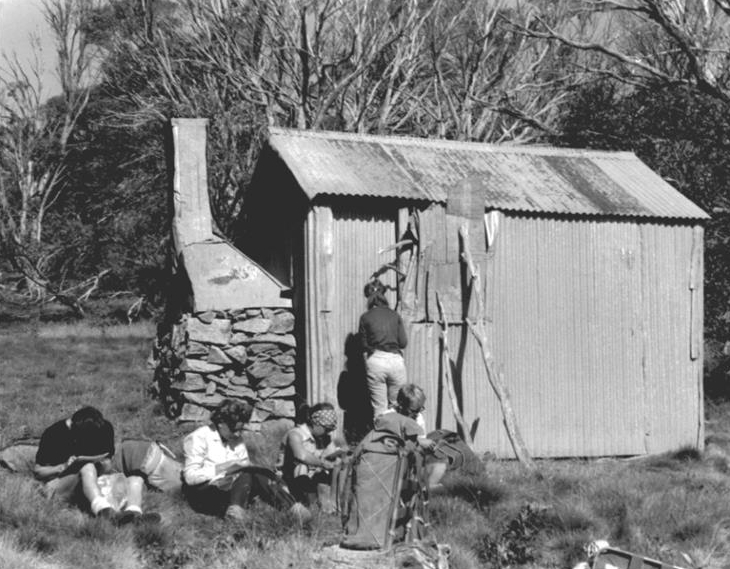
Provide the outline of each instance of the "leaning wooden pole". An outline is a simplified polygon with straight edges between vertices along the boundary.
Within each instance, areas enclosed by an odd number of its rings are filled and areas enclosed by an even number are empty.
[[[488,380],[498,399],[502,413],[506,431],[516,457],[523,465],[532,470],[535,466],[520,433],[511,402],[502,374],[495,369],[494,361],[488,347],[487,334],[485,322],[485,307],[480,286],[480,277],[470,252],[469,241],[468,224],[463,224],[460,229],[459,233],[462,239],[463,248],[462,259],[466,263],[470,276],[470,288],[476,300],[478,318],[476,324],[468,318],[468,311],[465,321],[480,346],[482,357],[486,370]]]
[[[446,385],[455,419],[462,430],[465,442],[471,449],[473,440],[472,434],[468,429],[460,407],[455,389],[451,368],[448,343],[448,323],[442,303],[436,291],[436,300],[440,316],[440,323],[442,327],[442,366]]]

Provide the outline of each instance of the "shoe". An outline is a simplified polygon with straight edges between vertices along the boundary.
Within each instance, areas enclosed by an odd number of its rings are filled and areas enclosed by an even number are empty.
[[[300,502],[295,502],[291,507],[289,511],[291,512],[300,524],[304,524],[312,520],[313,517],[309,509]]]
[[[239,505],[233,504],[234,505],[229,505],[225,513],[225,519],[232,521],[243,521],[246,517],[246,513],[243,507]]]
[[[98,511],[95,517],[98,519],[111,521],[116,523],[117,517],[117,511],[110,507],[105,507]]]
[[[140,512],[132,510],[125,510],[119,514],[116,519],[116,525],[121,526],[127,525],[132,523],[136,523],[137,519],[143,515]]]
[[[119,526],[127,525],[131,523],[135,525],[150,524],[156,524],[161,522],[161,515],[156,512],[149,512],[141,513],[135,510],[125,510],[116,518],[116,524]]]

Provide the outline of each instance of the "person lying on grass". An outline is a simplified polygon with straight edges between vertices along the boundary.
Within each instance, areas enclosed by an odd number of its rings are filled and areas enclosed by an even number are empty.
[[[304,405],[299,409],[295,427],[288,431],[282,442],[282,477],[296,501],[309,508],[318,499],[318,488],[321,484],[329,489],[333,470],[339,463],[338,455],[343,452],[332,440],[331,433],[336,429],[337,417],[334,406],[326,402],[317,404],[311,407]],[[319,504],[326,510],[330,508],[329,504]]]
[[[376,418],[374,425],[375,430],[390,432],[400,437],[405,441],[413,443],[426,452],[426,468],[429,488],[437,488],[447,468],[447,463],[435,459],[430,451],[436,447],[436,442],[426,437],[423,413],[425,406],[426,397],[422,388],[412,383],[407,383],[398,390],[395,408],[390,409]]]
[[[252,414],[252,406],[244,402],[226,399],[212,412],[210,424],[200,427],[186,436],[183,441],[184,462],[183,471],[183,492],[191,507],[197,511],[222,516],[234,522],[246,519],[245,509],[255,497],[278,509],[290,508],[300,519],[309,518],[282,485],[272,470],[252,465],[242,435],[245,426]]]
[[[97,408],[86,406],[76,411],[71,417],[55,422],[44,431],[41,437],[35,461],[34,473],[37,479],[44,482],[46,494],[90,509],[91,513],[98,518],[107,519],[120,525],[140,521],[159,522],[159,513],[142,514],[143,478],[135,476],[125,479],[123,475],[118,475],[124,483],[123,496],[120,500],[112,500],[111,491],[113,483],[111,458],[114,454],[114,431],[110,422],[106,420]]]

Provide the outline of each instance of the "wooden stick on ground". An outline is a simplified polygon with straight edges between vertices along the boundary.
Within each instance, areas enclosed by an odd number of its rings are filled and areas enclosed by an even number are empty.
[[[468,428],[461,411],[454,386],[453,377],[451,371],[451,361],[449,356],[448,341],[448,323],[443,306],[437,291],[436,293],[436,300],[440,316],[440,322],[442,329],[442,365],[453,412],[456,420],[462,430],[465,442],[471,449],[473,441],[473,435]]]
[[[485,322],[485,306],[482,296],[479,272],[474,263],[470,252],[469,243],[468,224],[463,224],[459,231],[463,245],[462,257],[470,273],[470,286],[477,302],[477,323],[472,321],[465,315],[465,321],[480,347],[488,379],[499,401],[507,434],[517,459],[525,466],[530,469],[534,469],[535,465],[522,439],[503,377],[495,368],[493,358],[488,348],[487,333]]]

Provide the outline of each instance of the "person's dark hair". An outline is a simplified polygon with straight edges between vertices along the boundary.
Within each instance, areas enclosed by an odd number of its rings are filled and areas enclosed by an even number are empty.
[[[101,412],[96,407],[86,406],[77,410],[71,417],[71,426],[72,430],[87,430],[100,429],[104,426],[105,420]]]
[[[94,451],[87,448],[91,441],[98,441],[105,428],[106,422],[101,412],[95,408],[88,405],[77,410],[71,417],[71,426],[70,428],[73,438],[77,445],[83,445],[84,449],[78,451],[87,454],[95,454]]]
[[[301,424],[309,422],[311,408],[307,403],[302,403],[296,408],[295,417],[295,424]]]
[[[225,399],[220,404],[211,414],[211,421],[217,425],[224,424],[232,430],[240,423],[244,424],[249,422],[253,411],[252,405],[246,402],[230,399]]]
[[[389,305],[387,298],[385,296],[386,287],[379,279],[375,278],[367,283],[364,288],[364,295],[367,299],[367,307],[369,309],[375,306],[383,306],[388,307]]]

